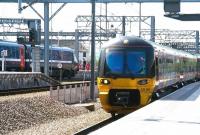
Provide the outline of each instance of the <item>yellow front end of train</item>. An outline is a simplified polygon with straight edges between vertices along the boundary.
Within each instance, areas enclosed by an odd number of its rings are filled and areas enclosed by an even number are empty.
[[[195,71],[196,67],[196,63],[197,59],[193,55],[186,53],[182,51],[178,51],[174,49],[157,45],[155,43],[147,41],[137,37],[126,36],[122,36],[122,37],[111,40],[102,46],[99,62],[98,73],[98,87],[100,100],[103,107],[108,113],[115,114],[128,113],[146,105],[158,96],[159,98],[159,92],[165,88],[175,86],[179,86],[179,84],[192,80],[196,77]]]
[[[107,78],[98,78],[98,83],[99,95],[102,106],[105,111],[109,113],[114,113],[123,114],[131,112],[143,106],[147,105],[150,101],[152,94],[154,90],[155,83],[155,79],[153,78],[133,78],[135,79],[129,78],[121,78],[117,79]]]
[[[154,50],[152,45],[145,41],[138,38],[128,37],[123,37],[121,38],[112,40],[103,46],[101,52],[99,61],[98,78],[98,83],[99,95],[101,103],[104,109],[108,112],[112,114],[116,114],[127,113],[135,110],[149,103],[151,98],[151,96],[154,90],[155,82],[155,71],[154,54]]]

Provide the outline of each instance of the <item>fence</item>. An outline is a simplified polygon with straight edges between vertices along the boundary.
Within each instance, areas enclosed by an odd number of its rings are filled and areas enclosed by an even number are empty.
[[[56,87],[50,87],[50,97],[61,102],[68,104],[80,103],[87,102],[89,99],[90,101],[90,84],[91,84],[88,80],[88,82],[72,84],[61,85]],[[94,89],[95,97],[96,98],[98,97],[98,93],[97,86],[95,86],[95,91]]]

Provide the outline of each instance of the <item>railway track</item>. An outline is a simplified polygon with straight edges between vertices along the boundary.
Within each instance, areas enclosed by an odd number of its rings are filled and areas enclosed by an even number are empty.
[[[89,127],[82,130],[74,134],[75,135],[86,135],[94,131],[107,125],[123,117],[125,115],[116,115],[114,118],[112,117],[98,123]]]
[[[48,91],[50,87],[48,86],[44,87],[37,87],[27,88],[13,89],[4,90],[0,90],[0,96],[6,96],[10,95],[21,94],[35,92]]]
[[[21,94],[35,92],[48,91],[50,90],[50,86],[42,86],[43,87],[37,86],[39,87],[24,88],[14,89],[0,90],[0,96],[4,96],[17,94]],[[83,87],[83,84],[88,86],[90,83],[90,81],[79,81],[77,82],[64,82],[63,84],[59,85],[51,86],[54,90],[55,89],[59,86],[59,88],[63,88],[65,85],[67,89],[68,88],[69,88],[71,84],[71,88],[74,88],[75,86],[77,87],[81,87],[81,84]]]

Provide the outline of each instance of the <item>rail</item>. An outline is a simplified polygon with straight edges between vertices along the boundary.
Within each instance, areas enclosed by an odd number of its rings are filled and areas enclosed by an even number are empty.
[[[24,88],[10,89],[4,90],[0,90],[0,96],[5,96],[17,94],[21,94],[35,92],[48,91],[49,90],[49,86],[41,86],[43,87],[38,87]]]
[[[118,115],[114,118],[112,117],[102,121],[96,124],[82,130],[74,134],[75,135],[87,135],[92,132],[109,124],[123,117],[121,116],[123,115]]]

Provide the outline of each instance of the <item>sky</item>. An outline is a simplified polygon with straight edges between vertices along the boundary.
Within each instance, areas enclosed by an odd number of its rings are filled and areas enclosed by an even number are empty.
[[[181,30],[200,30],[200,24],[197,20],[197,22],[184,22],[164,17],[163,3],[142,3],[142,15],[145,16],[155,16],[156,24],[156,29],[160,29]],[[78,14],[79,15],[91,15],[91,4],[72,4],[68,3],[53,19],[50,23],[50,30],[55,31],[59,31],[74,32],[74,29],[75,31],[77,25],[74,21]],[[21,14],[18,13],[18,9],[17,3],[9,4],[4,3],[0,3],[0,17],[3,18],[40,18],[35,14],[31,8],[26,8],[28,9],[23,10]],[[108,15],[123,16],[138,16],[139,14],[139,4],[137,3],[122,3],[118,4],[108,4]],[[199,6],[200,8],[200,3],[181,3],[181,13],[200,13]],[[96,4],[96,14],[99,15],[105,15],[105,4]],[[43,16],[43,4],[39,4],[37,3],[32,6]],[[58,9],[61,4],[50,4],[50,15],[56,11],[56,9]],[[26,5],[25,3],[22,5]],[[42,26],[43,28],[43,23]]]

